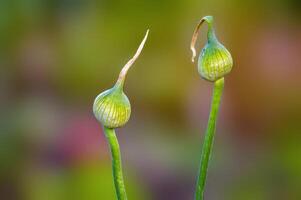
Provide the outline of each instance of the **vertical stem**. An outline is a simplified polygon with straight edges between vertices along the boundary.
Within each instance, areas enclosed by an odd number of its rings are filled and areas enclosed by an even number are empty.
[[[119,144],[114,129],[109,129],[111,128],[104,127],[104,131],[106,136],[111,150],[112,160],[112,166],[113,174],[115,189],[117,197],[118,200],[127,200],[127,197],[124,183],[122,170],[121,157],[120,153]]]
[[[214,137],[216,126],[217,116],[219,108],[221,98],[224,85],[224,78],[222,78],[214,82],[214,87],[211,105],[211,110],[208,123],[206,132],[202,149],[202,152],[200,165],[197,183],[196,191],[195,200],[203,200],[204,198],[204,192],[207,174],[208,166],[212,149]]]

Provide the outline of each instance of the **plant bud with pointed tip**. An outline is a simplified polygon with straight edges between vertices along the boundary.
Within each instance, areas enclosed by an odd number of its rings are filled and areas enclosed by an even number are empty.
[[[197,37],[197,32],[201,24],[202,24],[205,20],[208,24],[207,43],[200,53],[198,61],[198,71],[203,78],[209,81],[215,81],[223,77],[228,74],[232,70],[233,62],[230,52],[219,42],[215,35],[214,29],[212,24],[213,22],[213,16],[205,16],[200,22],[195,31],[193,38],[191,47],[193,51],[194,55],[195,55],[194,45]]]
[[[93,108],[93,112],[97,120],[105,127],[114,129],[122,126],[126,124],[130,118],[131,110],[131,106],[129,100],[123,91],[123,87],[126,75],[128,71],[140,54],[143,48],[147,38],[149,30],[148,29],[145,35],[135,54],[126,64],[122,69],[120,73],[117,81],[113,88],[107,90],[99,94],[94,101]]]
[[[111,128],[117,128],[122,126],[127,123],[130,117],[131,111],[131,106],[129,101],[127,97],[120,86],[116,85],[114,87],[110,89],[103,92],[97,96],[94,102],[93,109],[94,114],[98,121],[102,123],[104,127]]]

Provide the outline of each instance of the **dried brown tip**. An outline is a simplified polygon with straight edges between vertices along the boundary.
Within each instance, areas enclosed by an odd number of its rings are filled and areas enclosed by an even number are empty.
[[[190,48],[192,52],[192,61],[193,63],[196,56],[195,44],[197,40],[199,30],[204,21],[205,21],[210,25],[212,24],[213,18],[212,16],[206,16],[202,18],[197,25],[193,33],[192,39],[191,41]]]
[[[150,29],[148,29],[144,37],[135,54],[126,64],[122,69],[119,75],[118,81],[117,82],[123,83],[124,80],[127,73],[129,69],[133,64],[139,56],[143,48],[148,36],[149,30]]]

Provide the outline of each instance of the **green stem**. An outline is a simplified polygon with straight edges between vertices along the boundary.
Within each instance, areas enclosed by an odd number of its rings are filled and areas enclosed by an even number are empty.
[[[107,138],[108,142],[110,146],[112,157],[112,165],[114,182],[117,198],[119,200],[127,200],[127,197],[124,183],[122,169],[121,159],[119,145],[114,129],[109,129],[111,128],[104,127],[104,131]]]
[[[202,152],[200,165],[197,183],[196,191],[195,200],[203,200],[204,198],[204,192],[207,174],[208,166],[212,149],[214,137],[216,126],[217,116],[219,108],[221,98],[224,85],[224,78],[222,78],[214,82],[214,88],[211,105],[211,110],[208,123],[206,132],[202,149]]]

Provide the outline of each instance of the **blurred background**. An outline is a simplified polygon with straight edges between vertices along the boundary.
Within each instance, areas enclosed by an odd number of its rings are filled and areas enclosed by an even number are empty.
[[[111,169],[110,153],[101,127],[92,114],[92,106],[95,96],[115,83],[121,68],[133,55],[148,28],[150,32],[149,38],[141,55],[127,76],[125,91],[132,103],[132,116],[127,126],[117,130],[122,153],[125,180],[130,200],[192,200],[200,157],[202,141],[208,118],[212,88],[212,84],[201,79],[197,72],[196,64],[191,63],[189,45],[193,30],[201,17],[212,14],[215,18],[216,35],[232,54],[235,63],[232,73],[227,76],[208,179],[206,194],[207,200],[301,200],[301,194],[301,54],[301,0],[265,0],[261,1],[247,0],[199,0],[123,0],[0,0],[0,197],[5,200],[115,200]],[[206,30],[206,25],[201,30],[198,51],[204,45]]]

